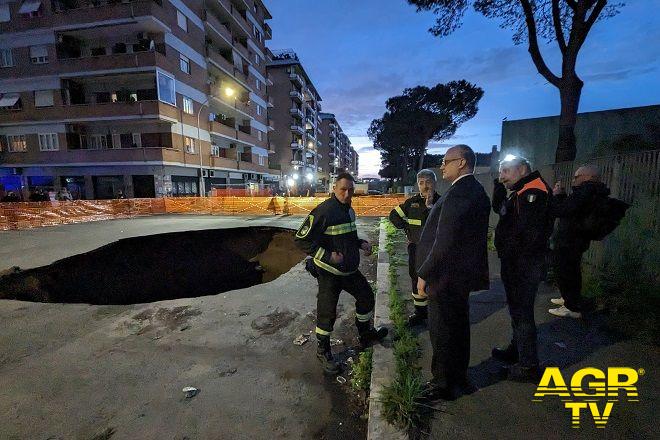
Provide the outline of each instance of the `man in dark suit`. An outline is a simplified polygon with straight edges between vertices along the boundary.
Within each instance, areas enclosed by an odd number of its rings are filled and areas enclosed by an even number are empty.
[[[448,150],[441,165],[443,179],[453,184],[433,207],[422,232],[417,249],[418,275],[420,279],[418,290],[428,292],[428,323],[433,352],[431,368],[433,378],[427,386],[425,394],[428,400],[444,399],[451,400],[475,390],[467,378],[470,350],[469,306],[468,299],[470,291],[489,289],[487,250],[487,236],[489,220],[490,201],[483,187],[473,176],[476,158],[472,149],[466,145],[456,145]]]

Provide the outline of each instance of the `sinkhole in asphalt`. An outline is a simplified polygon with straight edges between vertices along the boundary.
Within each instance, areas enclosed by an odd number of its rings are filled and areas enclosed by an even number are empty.
[[[0,277],[0,299],[12,299],[37,302],[68,303],[85,303],[103,305],[145,303],[164,300],[212,295],[232,290],[249,287],[274,280],[300,262],[306,256],[294,244],[295,231],[272,227],[245,227],[239,228],[178,232],[122,239],[92,251],[60,260],[46,266],[8,274]]]

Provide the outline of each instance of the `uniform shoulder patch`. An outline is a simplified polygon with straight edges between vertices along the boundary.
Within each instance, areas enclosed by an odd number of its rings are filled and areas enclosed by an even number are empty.
[[[527,200],[529,203],[533,203],[537,198],[537,195],[535,194],[528,194],[527,196]]]
[[[314,217],[311,213],[306,219],[298,231],[296,235],[297,237],[302,238],[306,237],[310,231],[314,220]]]
[[[415,208],[419,208],[420,206],[420,204],[416,202],[412,203],[411,203],[410,207]]]

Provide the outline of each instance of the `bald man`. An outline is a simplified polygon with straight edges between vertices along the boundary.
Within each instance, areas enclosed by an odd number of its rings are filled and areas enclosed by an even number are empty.
[[[581,229],[580,224],[592,207],[609,196],[610,191],[600,180],[600,169],[593,165],[583,165],[576,170],[572,180],[572,192],[568,197],[559,182],[555,183],[552,211],[559,220],[554,238],[556,273],[561,298],[550,299],[552,303],[561,307],[548,310],[551,314],[562,317],[581,318],[581,289],[582,285],[581,262],[583,253],[589,248],[590,240]]]

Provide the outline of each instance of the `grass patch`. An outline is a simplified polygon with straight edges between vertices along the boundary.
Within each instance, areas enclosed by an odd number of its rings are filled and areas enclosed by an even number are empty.
[[[388,253],[390,262],[388,275],[390,283],[389,293],[390,318],[394,327],[394,354],[396,365],[395,377],[391,383],[384,388],[382,395],[383,415],[388,422],[401,429],[407,431],[421,424],[422,418],[422,413],[419,401],[421,396],[423,383],[420,369],[418,362],[421,353],[418,338],[407,326],[407,312],[404,300],[397,288],[398,276],[396,267],[402,264],[402,259],[395,254],[395,244],[401,233],[388,220],[382,219],[385,223],[386,239],[386,249]]]
[[[369,348],[359,354],[358,361],[353,365],[352,370],[351,385],[353,389],[358,391],[363,390],[368,391],[370,387],[370,383],[372,370],[373,348]]]

